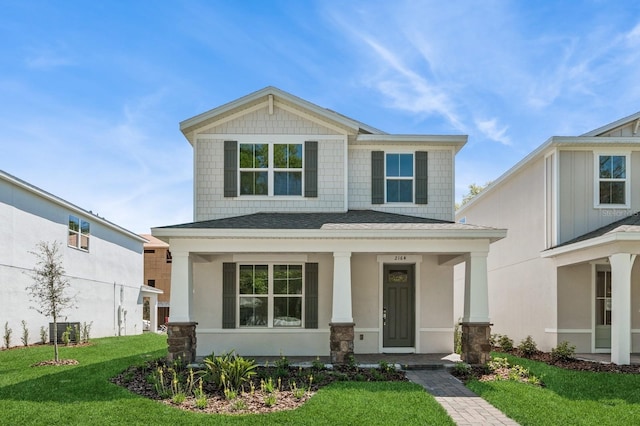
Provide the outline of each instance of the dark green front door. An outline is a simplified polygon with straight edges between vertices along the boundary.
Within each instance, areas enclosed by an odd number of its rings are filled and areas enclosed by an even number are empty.
[[[383,294],[383,347],[414,347],[415,314],[414,265],[384,265]]]

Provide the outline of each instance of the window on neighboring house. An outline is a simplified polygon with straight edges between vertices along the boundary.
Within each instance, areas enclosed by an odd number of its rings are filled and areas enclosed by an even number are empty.
[[[240,153],[239,166],[240,195],[302,195],[303,155],[302,144],[282,144],[274,143],[254,144],[240,143],[239,148]]]
[[[144,249],[144,253],[146,254],[150,254],[155,253],[155,250],[153,249]]]
[[[302,327],[303,287],[303,265],[257,264],[259,265],[239,265],[239,284],[238,288],[239,326],[244,327]]]
[[[385,164],[386,190],[386,202],[405,202],[409,203],[413,202],[414,166],[413,153],[387,153]]]
[[[627,179],[628,175],[627,170],[627,156],[623,155],[599,155],[597,167],[598,178],[597,187],[598,192],[597,199],[599,205],[627,205]]]
[[[155,279],[149,279],[148,282],[148,286],[153,287],[155,287],[156,286]]]
[[[68,246],[87,251],[89,250],[90,228],[90,223],[72,215],[69,215],[68,228]]]
[[[172,263],[172,256],[170,251],[168,249],[166,252],[166,263]]]

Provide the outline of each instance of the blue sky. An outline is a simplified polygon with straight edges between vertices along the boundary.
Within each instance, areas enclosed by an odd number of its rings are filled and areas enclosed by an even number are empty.
[[[456,158],[456,197],[459,201],[470,183],[483,183],[496,178],[552,135],[578,135],[640,110],[640,2],[634,1],[346,1],[120,1],[99,2],[59,1],[0,1],[0,169],[136,232],[148,232],[151,227],[187,222],[192,220],[192,151],[177,125],[180,121],[270,85],[393,134],[468,134],[470,140]]]

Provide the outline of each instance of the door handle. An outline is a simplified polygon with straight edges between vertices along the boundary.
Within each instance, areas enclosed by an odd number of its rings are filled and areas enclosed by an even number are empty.
[[[383,322],[383,326],[386,326],[387,314],[387,309],[385,306],[383,309],[383,316],[382,314]]]

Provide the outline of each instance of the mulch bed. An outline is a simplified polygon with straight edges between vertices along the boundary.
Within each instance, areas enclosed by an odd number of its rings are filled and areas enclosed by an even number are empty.
[[[258,367],[252,381],[253,389],[247,384],[244,392],[239,393],[238,397],[230,400],[225,397],[223,390],[218,388],[213,383],[204,382],[203,389],[208,398],[206,408],[198,408],[194,397],[190,396],[183,402],[179,404],[174,403],[170,398],[164,399],[158,395],[152,383],[148,380],[148,376],[159,367],[163,365],[161,360],[149,362],[140,367],[132,367],[110,380],[115,384],[126,388],[133,393],[185,410],[203,413],[222,413],[229,414],[266,413],[297,408],[306,402],[321,388],[337,381],[407,381],[404,371],[397,371],[393,369],[365,368],[360,368],[352,366],[336,366],[332,369],[319,369],[288,367],[284,368],[268,367]],[[261,379],[267,380],[268,377],[273,377],[273,382],[279,390],[270,395],[275,395],[275,402],[270,405],[266,404],[265,400],[270,394],[261,390]],[[302,395],[294,395],[294,389],[289,385],[295,381],[298,388],[304,385],[306,392]]]

